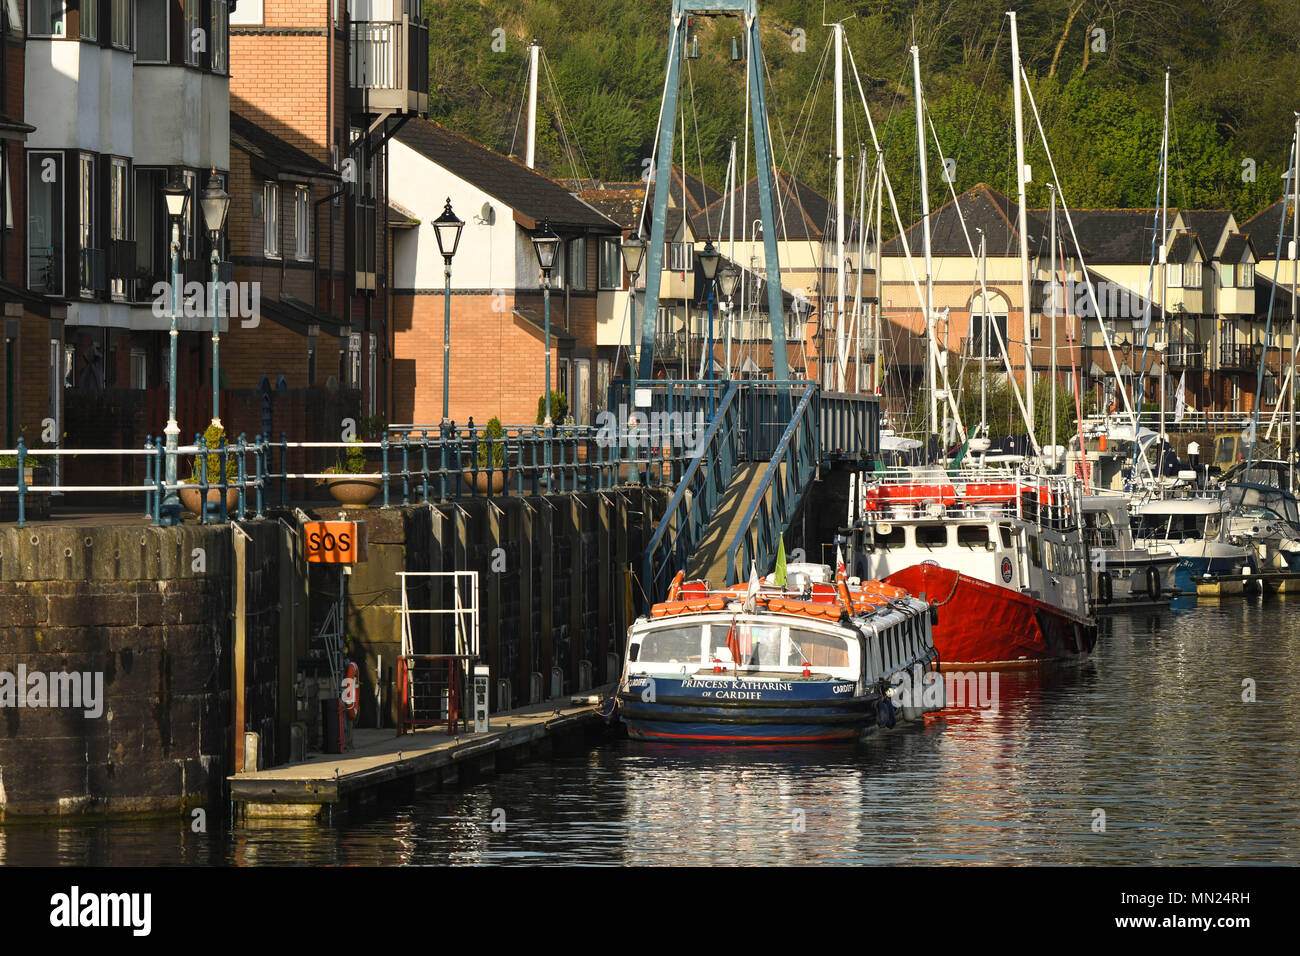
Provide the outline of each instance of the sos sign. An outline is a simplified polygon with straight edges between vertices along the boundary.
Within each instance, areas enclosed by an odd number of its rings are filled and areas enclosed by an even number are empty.
[[[363,522],[306,522],[303,527],[307,561],[313,563],[332,563],[351,564],[365,559],[366,541],[366,526]]]

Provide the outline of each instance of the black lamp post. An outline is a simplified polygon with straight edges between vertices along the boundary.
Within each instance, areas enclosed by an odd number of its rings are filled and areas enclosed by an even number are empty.
[[[443,213],[432,223],[440,252],[444,259],[445,269],[444,351],[443,374],[443,406],[442,426],[445,430],[450,423],[449,414],[449,352],[450,328],[451,262],[456,252],[461,233],[465,223],[457,218],[453,211],[448,197]]]
[[[545,412],[544,427],[549,430],[553,425],[551,413],[551,356],[550,333],[550,279],[561,239],[550,227],[549,221],[544,221],[541,227],[532,237],[535,253],[543,275],[544,303],[545,365]]]
[[[212,425],[221,428],[219,412],[219,342],[220,338],[219,287],[220,239],[227,216],[231,198],[217,181],[214,168],[207,184],[200,197],[200,204],[211,241],[211,253],[212,367]]]

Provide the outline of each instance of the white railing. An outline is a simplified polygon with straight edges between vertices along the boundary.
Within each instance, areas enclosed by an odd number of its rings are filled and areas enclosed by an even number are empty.
[[[349,64],[349,82],[353,87],[360,88],[393,90],[402,88],[403,23],[399,21],[358,21],[351,24],[351,54]]]

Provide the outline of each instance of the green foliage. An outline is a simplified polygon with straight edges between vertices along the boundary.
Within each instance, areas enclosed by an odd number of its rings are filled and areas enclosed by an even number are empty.
[[[479,440],[476,447],[476,456],[479,468],[487,468],[490,454],[491,468],[501,468],[504,464],[504,430],[498,417],[492,417],[484,428],[484,438]]]
[[[335,474],[360,474],[366,471],[366,459],[359,437],[348,442],[347,447],[341,450],[338,463],[329,470]]]
[[[553,424],[563,422],[568,412],[567,398],[562,392],[551,390],[551,416]],[[536,421],[538,425],[544,424],[546,416],[546,398],[544,393],[538,400],[538,409]]]
[[[219,450],[226,440],[224,429],[211,423],[202,435],[208,451],[206,458],[206,481],[209,486],[218,485],[222,479],[222,460]],[[189,484],[201,484],[204,471],[204,459],[196,454],[191,461],[191,475],[183,481]],[[225,476],[228,483],[238,479],[238,462],[235,454],[229,454],[225,462]]]
[[[387,422],[385,417],[381,412],[368,416],[362,416],[357,423],[357,433],[359,438],[364,441],[380,441],[387,430]]]
[[[1280,196],[1300,72],[1300,5],[1290,0],[1037,0],[1018,16],[1021,54],[1070,207],[1155,206],[1161,132],[1164,64],[1171,66],[1173,107],[1169,206],[1189,208],[1231,208],[1240,223]],[[550,176],[636,181],[653,150],[670,25],[666,0],[592,4],[571,0],[540,0],[505,7],[482,0],[425,0],[430,36],[430,116],[502,152],[523,153],[527,42],[537,36],[546,56],[539,102],[538,167]],[[845,31],[885,149],[903,218],[910,223],[920,216],[909,46],[917,42],[929,111],[948,157],[955,160],[958,191],[982,181],[1014,197],[1015,181],[1006,5],[984,0],[876,0],[871,4],[829,0],[825,20],[845,19]],[[805,0],[763,0],[762,43],[770,84],[767,97],[778,165],[829,195],[833,124],[823,5]],[[721,186],[730,138],[743,132],[745,64],[730,61],[731,40],[743,29],[734,18],[709,18],[696,23],[701,58],[685,62],[681,91],[688,169]],[[1026,160],[1035,170],[1028,201],[1045,208],[1050,171],[1026,101]],[[940,156],[929,144],[931,205],[948,199]],[[850,143],[870,141],[856,101],[847,120]],[[573,150],[564,149],[559,115],[549,91],[553,79]],[[806,31],[806,52],[792,49],[795,27]],[[1245,158],[1257,165],[1253,183],[1241,178]],[[497,27],[505,32],[503,52],[491,49]]]

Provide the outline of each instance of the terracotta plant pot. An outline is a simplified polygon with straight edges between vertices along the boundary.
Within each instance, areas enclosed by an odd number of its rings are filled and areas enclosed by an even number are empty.
[[[465,484],[473,488],[477,494],[488,494],[490,488],[490,493],[499,494],[503,492],[506,482],[506,472],[502,469],[497,469],[491,472],[484,470],[476,472],[464,472],[463,477]]]
[[[200,501],[203,496],[202,489],[197,485],[183,485],[179,490],[179,496],[183,505],[191,514],[200,515],[201,509]],[[238,488],[227,488],[226,495],[226,510],[228,515],[232,515],[238,503]],[[209,487],[204,499],[207,503],[216,504],[221,501],[221,489],[217,487]]]
[[[345,507],[365,508],[382,489],[382,476],[378,474],[346,474],[332,476],[324,480],[333,498]]]

